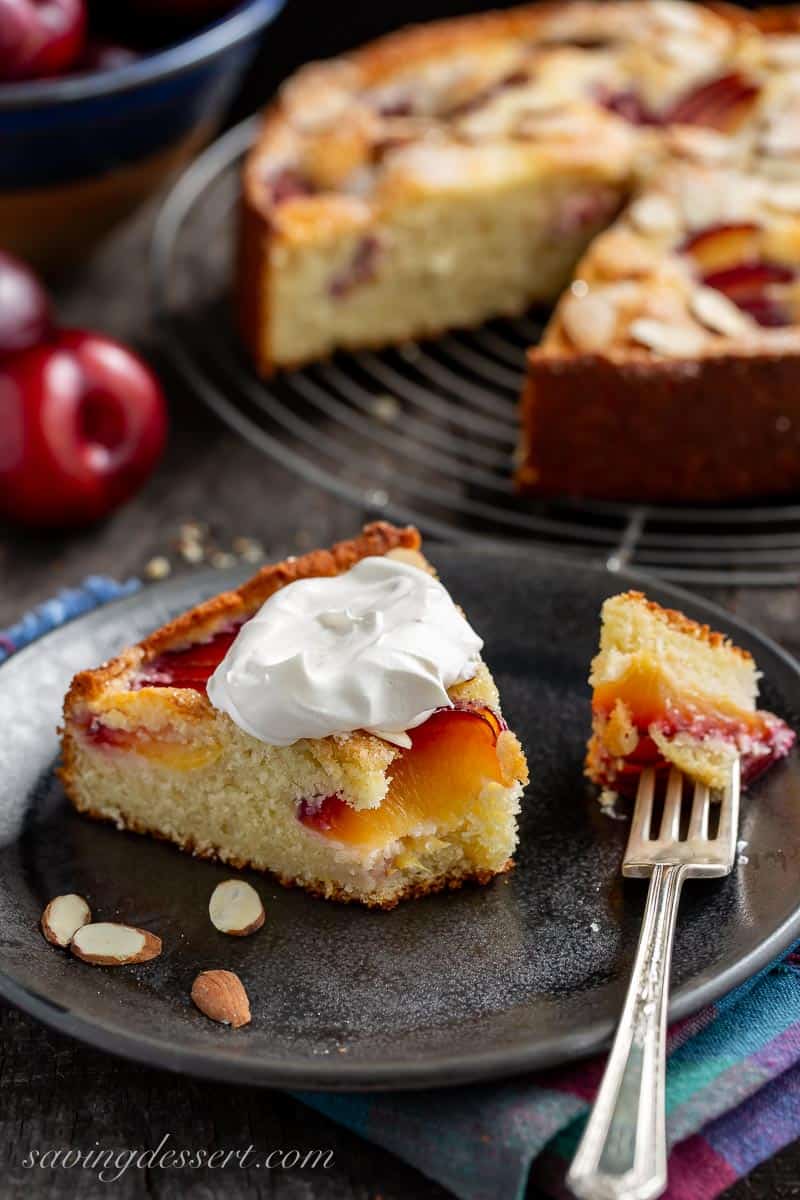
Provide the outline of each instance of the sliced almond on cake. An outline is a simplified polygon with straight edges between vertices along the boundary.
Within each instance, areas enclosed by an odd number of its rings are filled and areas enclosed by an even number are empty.
[[[62,948],[67,948],[78,930],[92,921],[90,906],[82,896],[71,893],[58,896],[49,902],[42,915],[40,923],[43,934],[47,941]]]
[[[596,242],[591,252],[591,264],[604,279],[615,280],[642,278],[652,273],[661,266],[661,257],[657,250],[639,235],[624,229],[616,229],[608,232]]]
[[[672,325],[652,318],[638,318],[631,323],[629,330],[630,337],[636,342],[664,357],[681,358],[693,357],[701,352],[705,342],[705,337],[702,331],[687,325]]]
[[[209,915],[212,923],[220,932],[233,936],[245,936],[258,930],[264,924],[265,914],[262,902],[256,890],[248,882],[232,879],[219,884],[212,894],[209,905]]]
[[[149,931],[112,922],[100,922],[84,925],[75,932],[70,945],[72,953],[83,961],[96,965],[115,966],[146,962],[160,955],[162,948],[161,939]]]
[[[562,305],[561,314],[564,329],[573,345],[579,350],[585,353],[597,353],[608,347],[612,340],[616,329],[617,315],[615,307],[602,295],[595,293],[589,293],[584,295],[571,294],[566,297]]]
[[[793,215],[800,214],[800,183],[792,181],[774,183],[767,191],[765,197],[768,206],[777,211]]]
[[[212,1020],[236,1028],[249,1024],[251,1019],[249,1000],[242,982],[235,973],[218,969],[201,972],[194,981],[191,992],[192,1001],[201,1012]]]
[[[646,234],[668,234],[674,232],[680,228],[680,216],[675,202],[668,196],[653,192],[641,196],[631,204],[629,212],[630,219],[637,229]]]
[[[713,332],[728,337],[745,336],[751,332],[753,327],[752,322],[738,306],[720,291],[709,287],[700,287],[693,294],[690,301],[690,307],[694,317]]]

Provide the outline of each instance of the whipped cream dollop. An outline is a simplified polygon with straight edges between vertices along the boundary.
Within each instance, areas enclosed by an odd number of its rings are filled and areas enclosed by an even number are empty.
[[[342,575],[298,580],[275,592],[242,628],[206,685],[209,700],[247,733],[273,746],[289,746],[298,740],[365,730],[403,747],[411,744],[407,731],[424,722],[436,708],[453,706],[446,689],[475,675],[483,644],[442,585],[422,569],[388,557],[367,557]]]

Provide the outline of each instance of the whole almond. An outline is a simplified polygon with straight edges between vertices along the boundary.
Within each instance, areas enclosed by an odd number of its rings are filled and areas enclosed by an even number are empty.
[[[114,966],[145,962],[160,955],[162,947],[161,939],[149,931],[111,922],[101,922],[82,926],[72,937],[71,952],[83,961],[96,965]]]
[[[256,890],[247,882],[236,879],[230,879],[218,885],[212,894],[209,904],[209,913],[212,924],[221,932],[234,936],[245,936],[258,930],[264,924],[265,914],[262,902]]]
[[[249,1024],[251,1019],[249,1000],[243,984],[236,974],[225,970],[218,969],[201,972],[194,981],[191,992],[192,1001],[202,1013],[214,1021],[236,1028]]]
[[[47,941],[62,948],[69,946],[77,930],[91,922],[92,916],[89,906],[85,899],[79,895],[72,893],[58,896],[49,902],[42,915],[40,922],[43,934]]]

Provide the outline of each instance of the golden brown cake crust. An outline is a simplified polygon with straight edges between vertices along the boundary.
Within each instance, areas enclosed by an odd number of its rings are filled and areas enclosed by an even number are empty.
[[[727,636],[711,629],[709,625],[698,622],[686,616],[681,610],[666,608],[646,597],[644,593],[637,590],[631,590],[620,595],[619,599],[626,600],[643,605],[652,616],[668,625],[671,629],[705,643],[713,648],[723,647],[730,652],[739,656],[742,660],[752,663],[753,659],[749,652],[731,642]]]
[[[595,355],[551,356],[534,351],[529,355],[528,374],[521,410],[523,456],[516,473],[519,489],[540,494],[566,494],[606,499],[663,502],[713,502],[794,492],[800,487],[800,369],[797,355],[758,354],[726,355],[700,361],[650,360],[637,351],[626,365]]]

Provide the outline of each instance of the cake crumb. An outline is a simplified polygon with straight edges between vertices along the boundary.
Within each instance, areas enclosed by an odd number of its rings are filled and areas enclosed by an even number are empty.
[[[263,560],[265,554],[264,549],[260,542],[253,538],[245,536],[238,536],[233,539],[232,548],[235,554],[245,561],[252,563],[258,562]]]
[[[226,551],[218,550],[210,554],[210,565],[216,569],[225,569],[235,565],[236,559],[234,555]]]
[[[182,558],[188,563],[195,565],[203,561],[205,556],[205,552],[201,543],[196,541],[187,541],[179,545],[179,552]]]
[[[605,787],[600,793],[598,800],[604,815],[613,820],[626,820],[625,814],[617,811],[616,804],[619,799],[619,794],[615,791]]]
[[[400,407],[398,401],[394,396],[387,394],[382,394],[374,397],[372,404],[372,412],[375,418],[383,423],[390,424],[394,422],[398,416]]]
[[[156,581],[164,579],[170,575],[172,569],[168,558],[164,556],[155,556],[147,562],[144,568],[144,574],[146,578],[152,581]]]

